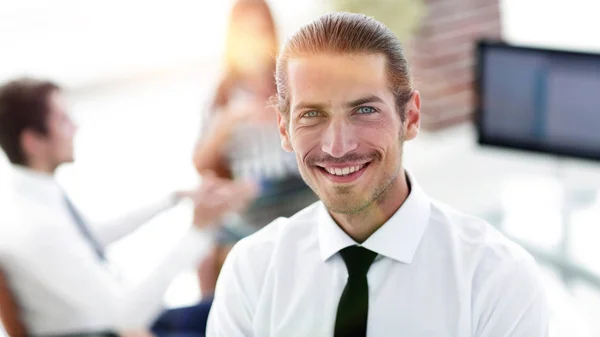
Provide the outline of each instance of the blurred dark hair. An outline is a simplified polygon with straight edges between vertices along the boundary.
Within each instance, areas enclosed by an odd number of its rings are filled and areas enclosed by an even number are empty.
[[[5,84],[0,87],[0,147],[3,149],[11,163],[19,165],[27,165],[25,155],[21,146],[21,136],[22,132],[28,129],[35,131],[41,134],[46,135],[48,131],[47,126],[47,121],[49,112],[48,105],[48,98],[52,92],[60,90],[59,86],[51,81],[28,78],[20,78],[11,81]]]
[[[248,33],[241,28],[240,24],[245,17],[256,15],[266,24],[268,31],[265,37],[269,42],[264,52],[268,57],[263,61],[268,62],[268,72],[264,75],[273,77],[276,66],[276,59],[278,43],[276,27],[271,10],[265,0],[237,0],[231,11],[228,28],[225,47],[225,68],[224,75],[219,84],[214,98],[212,102],[212,107],[222,107],[228,103],[231,90],[244,75],[242,70],[236,64],[236,57],[255,57],[250,54],[242,55],[238,55],[236,45],[240,40],[240,34]],[[275,92],[275,86],[273,83],[273,92]]]

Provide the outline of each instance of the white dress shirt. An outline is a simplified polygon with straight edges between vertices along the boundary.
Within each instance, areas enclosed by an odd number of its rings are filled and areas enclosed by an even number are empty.
[[[21,309],[20,313],[30,335],[44,335],[148,327],[161,311],[163,295],[173,278],[186,268],[194,266],[210,247],[211,238],[209,234],[193,228],[183,237],[181,242],[160,261],[145,280],[135,285],[124,284],[116,277],[107,264],[99,259],[92,247],[79,230],[72,215],[68,210],[62,190],[52,176],[16,167],[12,170],[9,188],[1,191],[0,212],[0,267],[7,276],[9,284]],[[110,224],[95,226],[89,224],[95,237],[102,245],[106,245],[130,233],[159,212],[173,206],[175,198],[166,198],[146,208],[126,216]]]
[[[397,336],[426,337],[539,337],[548,336],[548,307],[536,264],[531,256],[484,221],[458,212],[429,198],[409,174],[411,194],[394,215],[361,245],[379,254],[368,272],[369,304],[367,337]],[[348,275],[346,267],[339,253],[342,248],[357,244],[333,220],[322,203],[318,202],[290,218],[280,218],[255,234],[239,242],[230,253],[221,272],[208,325],[207,337],[333,336],[337,306]]]

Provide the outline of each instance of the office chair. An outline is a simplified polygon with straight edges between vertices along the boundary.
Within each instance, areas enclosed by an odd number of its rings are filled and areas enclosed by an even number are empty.
[[[27,336],[26,330],[19,316],[19,307],[9,287],[6,277],[0,269],[0,319],[9,337],[23,337]]]

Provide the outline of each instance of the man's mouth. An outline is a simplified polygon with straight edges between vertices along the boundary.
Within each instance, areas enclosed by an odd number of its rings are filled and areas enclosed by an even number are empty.
[[[349,182],[354,180],[358,178],[363,173],[370,162],[360,163],[336,164],[317,164],[318,169],[326,176],[332,180],[336,182]]]
[[[345,176],[355,172],[359,171],[364,168],[367,164],[362,164],[358,165],[342,167],[324,167],[322,168],[330,174],[340,176]]]

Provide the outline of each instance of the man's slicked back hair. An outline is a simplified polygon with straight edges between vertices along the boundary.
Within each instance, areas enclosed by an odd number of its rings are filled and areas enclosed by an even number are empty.
[[[380,54],[386,57],[389,84],[395,96],[396,107],[403,122],[405,118],[405,107],[413,92],[410,69],[401,44],[393,32],[380,22],[363,14],[345,13],[329,13],[320,17],[303,27],[287,40],[277,61],[276,75],[277,93],[275,105],[284,116],[288,116],[290,112],[290,101],[287,74],[287,68],[288,60],[297,57],[328,54],[360,54],[365,55]]]

